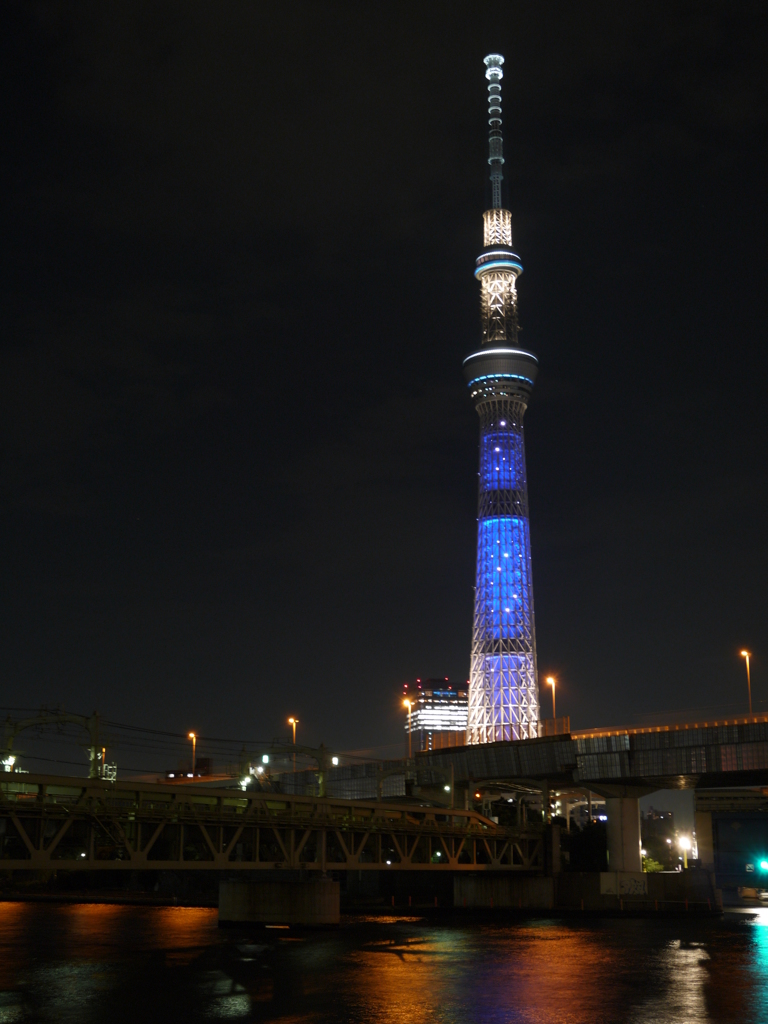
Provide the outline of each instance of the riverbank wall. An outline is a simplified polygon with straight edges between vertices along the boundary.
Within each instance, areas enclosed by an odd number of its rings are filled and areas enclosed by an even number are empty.
[[[642,873],[638,872],[568,872],[549,877],[535,876],[484,875],[467,874],[454,876],[454,907],[467,909],[498,908],[601,912],[632,911],[719,913],[722,909],[722,899],[712,874],[704,869],[691,869],[683,872]]]
[[[464,913],[508,910],[526,913],[664,913],[668,914],[717,913],[722,909],[722,897],[711,872],[695,868],[680,872],[642,873],[623,872],[563,872],[555,876],[504,872],[396,871],[342,871],[334,878],[340,914],[370,914],[438,912],[459,917]],[[228,883],[264,884],[264,877],[250,879],[221,872],[135,872],[116,878],[105,873],[59,872],[14,872],[0,878],[0,900],[18,900],[219,907],[220,885]],[[312,879],[293,879],[294,872],[276,872],[268,877],[272,883],[298,881],[301,886]],[[287,914],[291,916],[290,901],[284,903]]]

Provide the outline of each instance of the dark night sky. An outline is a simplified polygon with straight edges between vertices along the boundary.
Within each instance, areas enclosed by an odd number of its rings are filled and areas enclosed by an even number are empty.
[[[485,52],[505,54],[505,149],[516,245],[526,269],[519,286],[524,343],[538,353],[542,369],[526,422],[539,666],[559,675],[558,708],[577,727],[638,721],[647,713],[747,705],[741,645],[752,648],[755,706],[766,708],[766,384],[766,13],[761,2],[471,2],[89,3],[5,1],[2,14],[2,392],[3,706],[52,704],[162,729],[258,739],[287,732],[286,715],[300,717],[300,740],[356,750],[402,742],[399,686],[418,675],[467,678],[476,526],[477,418],[461,377],[461,359],[479,343],[478,289],[472,275],[485,206]]]

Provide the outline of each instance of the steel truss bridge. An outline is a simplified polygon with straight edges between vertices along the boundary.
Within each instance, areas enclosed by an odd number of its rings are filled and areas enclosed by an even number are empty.
[[[393,870],[544,872],[546,835],[541,824],[504,828],[474,811],[447,809],[400,802],[357,801],[206,788],[199,785],[167,785],[27,774],[22,777],[10,773],[0,776],[0,870],[209,870],[244,871],[286,869],[314,871]]]

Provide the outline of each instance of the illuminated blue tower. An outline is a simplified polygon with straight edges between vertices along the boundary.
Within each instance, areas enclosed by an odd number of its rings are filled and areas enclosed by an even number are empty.
[[[482,347],[464,360],[463,368],[480,420],[480,449],[477,568],[470,676],[467,743],[480,743],[536,737],[539,710],[527,487],[524,444],[523,418],[537,373],[537,357],[519,347],[516,280],[524,268],[512,248],[512,214],[502,206],[503,154],[501,104],[502,55],[489,55],[484,59],[489,96],[489,153],[492,205],[484,214],[484,248],[477,260],[475,275],[481,286]]]

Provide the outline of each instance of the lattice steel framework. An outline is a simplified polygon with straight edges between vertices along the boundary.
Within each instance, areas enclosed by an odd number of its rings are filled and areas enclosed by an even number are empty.
[[[518,347],[518,315],[516,281],[523,268],[512,247],[512,214],[502,207],[503,154],[501,103],[502,56],[490,54],[485,60],[489,97],[489,157],[493,207],[484,214],[484,250],[478,259],[475,274],[481,286],[482,348],[465,359],[464,370],[480,420],[480,449],[477,566],[470,676],[467,741],[471,744],[536,737],[539,712],[528,503],[524,444],[523,417],[536,375],[536,356]]]
[[[0,862],[4,871],[17,870],[209,870],[274,873],[276,869],[321,873],[331,870],[423,870],[448,872],[543,871],[544,861],[542,826],[531,823],[513,828],[498,825],[474,811],[417,806],[412,803],[347,800],[155,784],[0,773]]]

